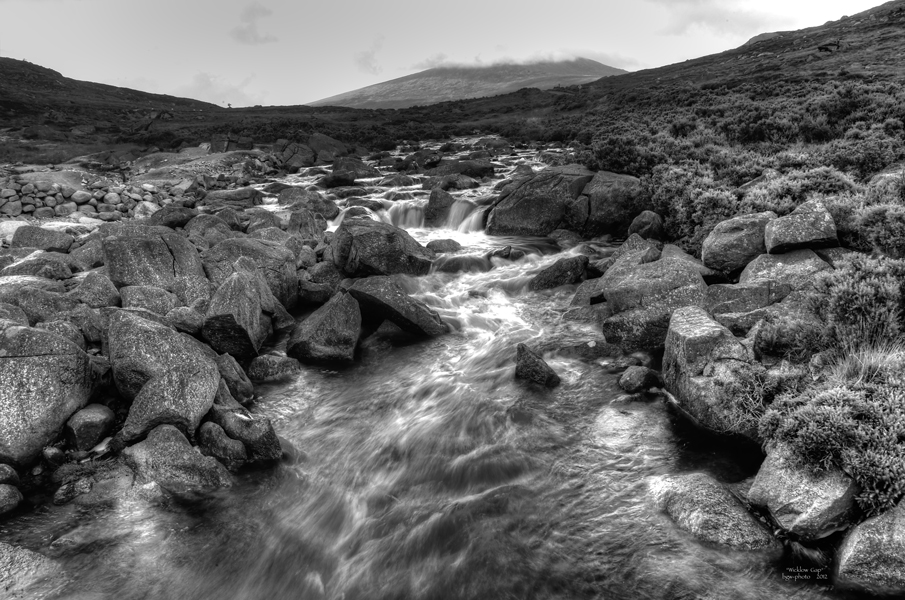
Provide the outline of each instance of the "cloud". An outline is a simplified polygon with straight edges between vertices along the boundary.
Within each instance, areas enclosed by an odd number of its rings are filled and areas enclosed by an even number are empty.
[[[782,15],[744,8],[737,2],[728,2],[724,0],[648,0],[654,3],[663,5],[671,13],[669,22],[661,32],[668,35],[678,35],[685,34],[696,27],[708,29],[714,33],[725,36],[748,35],[761,32],[766,28],[794,25],[792,20]]]
[[[359,52],[355,54],[354,62],[359,70],[365,73],[376,75],[380,74],[384,70],[376,59],[376,55],[382,48],[384,39],[383,36],[378,36],[368,49]]]
[[[414,64],[409,68],[420,70],[445,67],[461,68],[494,66],[499,65],[518,65],[542,62],[560,62],[572,60],[579,57],[591,59],[613,67],[626,69],[639,68],[643,65],[635,59],[614,53],[610,53],[593,50],[561,50],[544,53],[537,53],[521,58],[502,57],[486,61],[479,55],[474,57],[471,62],[452,61],[445,53],[438,53]]]
[[[412,69],[424,70],[444,66],[450,66],[449,57],[444,53],[438,53],[412,65]]]
[[[259,92],[249,91],[248,87],[254,79],[254,75],[249,76],[237,84],[232,83],[212,74],[204,72],[198,72],[189,83],[178,87],[168,93],[178,96],[191,98],[221,105],[231,104],[235,106],[249,106],[262,103],[263,94]]]
[[[263,34],[259,31],[258,24],[259,19],[269,16],[273,14],[271,10],[258,2],[254,2],[246,6],[240,15],[240,24],[234,28],[229,32],[230,36],[237,41],[244,44],[257,45],[275,42],[279,39],[274,36],[269,34]]]

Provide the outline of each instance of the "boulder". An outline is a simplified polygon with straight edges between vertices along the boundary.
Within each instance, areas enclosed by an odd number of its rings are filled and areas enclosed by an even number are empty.
[[[676,310],[670,319],[663,360],[663,378],[667,388],[674,396],[680,407],[700,425],[721,433],[738,433],[758,442],[757,421],[739,422],[736,403],[742,401],[738,396],[739,384],[758,374],[763,375],[763,367],[751,363],[749,352],[729,330],[715,321],[700,307],[688,306]]]
[[[672,313],[681,307],[702,305],[706,286],[698,270],[685,261],[676,259],[663,259],[635,266],[617,263],[605,274],[600,285],[612,314],[603,322],[603,332],[608,342],[618,345],[626,352],[649,351],[663,347]]]
[[[16,508],[22,502],[23,498],[22,494],[14,485],[6,484],[0,484],[0,515],[10,512]]]
[[[199,334],[203,328],[205,315],[190,307],[176,307],[166,313],[165,318],[177,331],[184,332],[193,335]]]
[[[406,332],[421,336],[436,336],[448,333],[449,329],[436,312],[430,309],[423,303],[409,296],[392,278],[384,276],[376,276],[357,280],[347,291],[357,301],[364,319],[378,325],[382,320],[389,320]]]
[[[54,333],[72,342],[82,350],[86,350],[86,345],[84,336],[78,327],[70,321],[61,319],[57,319],[52,321],[46,321],[36,325],[36,328]]]
[[[106,354],[111,363],[114,383],[122,395],[129,400],[133,400],[148,381],[165,373],[183,369],[189,373],[203,374],[217,369],[212,357],[213,352],[195,339],[165,326],[124,310],[115,310],[109,317],[105,344]]]
[[[344,220],[334,234],[331,244],[334,265],[350,277],[364,277],[372,275],[382,275],[403,274],[416,276],[428,274],[433,257],[432,253],[418,243],[405,231],[390,224],[364,219],[353,218]]]
[[[69,257],[81,266],[80,270],[84,271],[100,267],[104,265],[104,259],[102,241],[96,238],[87,241],[77,248],[73,249],[69,251]]]
[[[190,305],[197,300],[208,300],[210,296],[209,282],[205,276],[201,260],[195,248],[186,238],[174,233],[158,235],[130,235],[110,236],[103,239],[103,245],[107,274],[117,287],[137,285],[158,287],[174,293],[183,305]]]
[[[319,214],[307,209],[295,209],[290,212],[289,223],[287,229],[287,233],[297,236],[304,240],[315,240],[317,243],[323,240],[327,224],[325,218]]]
[[[78,269],[79,265],[71,260],[66,254],[37,251],[27,256],[19,259],[0,270],[0,277],[15,276],[34,276],[60,280],[70,279],[73,275],[72,268]]]
[[[278,460],[282,454],[281,445],[269,419],[260,415],[254,414],[239,406],[230,406],[215,404],[208,415],[209,421],[221,427],[228,437],[241,442],[245,448],[249,461],[269,461]]]
[[[232,471],[237,470],[249,460],[244,444],[229,437],[220,426],[208,420],[200,426],[199,433],[199,447],[203,455],[213,457]]]
[[[261,346],[272,332],[271,319],[264,314],[259,289],[251,276],[243,272],[238,272],[233,274],[221,284],[212,299],[204,321],[202,332],[204,339],[219,353],[227,353],[237,357],[247,357],[256,356]]]
[[[327,163],[332,163],[336,157],[341,157],[350,153],[346,145],[339,141],[326,135],[317,132],[309,136],[307,145],[316,153],[317,161],[322,164]]]
[[[53,562],[42,555],[23,548],[16,547],[0,542],[0,588],[9,600],[18,600],[32,597],[41,581],[48,581],[59,573],[59,568],[54,566]]]
[[[371,178],[382,177],[381,171],[365,163],[360,158],[348,156],[344,157],[336,158],[333,162],[332,168],[334,172],[341,171],[346,171],[352,173],[354,178]]]
[[[645,239],[661,240],[665,238],[665,231],[662,218],[656,213],[649,210],[645,210],[638,215],[631,223],[627,231],[628,235],[636,234]]]
[[[339,215],[340,211],[337,205],[331,200],[327,199],[319,192],[301,187],[290,187],[281,191],[279,195],[279,204],[287,206],[291,210],[308,210],[314,213],[322,215],[326,219],[331,220],[335,218]]]
[[[43,448],[56,440],[70,416],[85,405],[92,392],[95,381],[89,357],[73,343],[54,333],[17,325],[9,321],[0,321],[0,428],[0,461],[20,466],[26,466],[38,458]]]
[[[189,221],[184,227],[184,233],[188,236],[189,240],[203,248],[207,248],[212,247],[227,239],[237,237],[237,232],[224,220],[218,216],[209,214],[200,214]]]
[[[825,537],[850,525],[857,509],[855,500],[860,490],[854,480],[836,467],[818,472],[797,460],[786,446],[778,445],[769,449],[766,459],[761,466],[747,496],[751,504],[768,508],[775,521],[785,530],[798,536],[804,540],[813,540]]]
[[[549,388],[553,388],[559,385],[561,381],[559,376],[555,372],[541,357],[522,343],[517,344],[515,378],[523,379]]]
[[[98,272],[92,271],[85,276],[76,288],[69,292],[70,297],[93,308],[112,307],[121,305],[121,295],[111,280],[105,275]]]
[[[24,248],[22,247],[35,248],[50,252],[59,252],[64,253],[68,252],[74,241],[74,237],[66,233],[50,229],[26,225],[18,228],[14,232],[10,246],[12,248]]]
[[[305,145],[292,142],[284,146],[280,152],[279,156],[283,164],[283,168],[292,173],[298,172],[301,168],[313,166],[315,162],[315,152],[309,147]]]
[[[27,327],[29,326],[29,322],[28,317],[22,309],[12,304],[4,303],[0,303],[0,320],[10,321],[15,324]]]
[[[234,265],[237,260],[243,257],[251,259],[261,271],[274,297],[287,309],[293,309],[298,299],[298,279],[295,267],[296,258],[292,251],[276,243],[248,238],[228,239],[202,253],[204,269],[212,284],[218,289],[234,272]]]
[[[164,316],[179,305],[179,299],[173,294],[159,287],[139,285],[122,287],[119,291],[123,308],[144,309],[159,315]]]
[[[718,223],[704,241],[702,248],[702,261],[708,267],[715,270],[730,273],[743,269],[746,265],[759,256],[766,253],[765,239],[765,228],[770,221],[776,218],[776,214],[770,211],[739,216]]]
[[[576,195],[574,200],[568,203],[567,227],[588,237],[608,234],[620,237],[630,234],[628,230],[634,219],[649,207],[643,198],[640,180],[636,177],[603,171],[598,171],[583,189],[581,196]]]
[[[182,206],[168,205],[163,207],[149,217],[147,221],[149,225],[162,226],[168,227],[174,229],[178,227],[184,228],[191,220],[198,216],[199,212],[195,209],[189,208]]]
[[[800,205],[789,215],[771,220],[765,228],[765,240],[766,252],[773,254],[779,254],[802,248],[820,248],[838,246],[837,232],[835,223],[833,218],[820,200],[811,200]]]
[[[302,321],[298,323],[292,332],[287,348],[287,354],[303,362],[334,361],[352,362],[361,332],[362,317],[358,303],[351,294],[340,292]]]
[[[355,185],[355,173],[350,171],[333,171],[322,178],[318,183],[328,189],[353,186]]]
[[[652,499],[657,506],[667,514],[678,527],[704,542],[717,544],[741,551],[762,551],[781,552],[781,545],[764,526],[753,517],[728,489],[705,473],[692,473],[687,475],[661,476],[652,478],[649,485]]]
[[[219,383],[219,375],[212,361],[208,360],[196,361],[196,365],[176,366],[148,380],[134,399],[123,427],[117,435],[126,443],[131,443],[142,438],[158,425],[165,424],[175,426],[189,438],[193,438],[201,420],[213,404]]]
[[[426,244],[426,248],[431,251],[437,253],[454,253],[460,251],[463,246],[454,240],[448,239],[442,239],[440,240],[432,240]]]
[[[905,504],[901,503],[895,507],[856,526],[848,533],[836,554],[836,570],[835,584],[841,588],[853,588],[891,597],[902,597],[905,593]]]
[[[194,448],[178,429],[170,425],[160,425],[152,430],[144,441],[125,449],[123,455],[126,463],[141,480],[155,482],[163,488],[174,493],[206,492],[232,485],[232,480],[227,470],[214,458],[204,456]]]
[[[249,235],[258,231],[270,228],[275,228],[281,232],[281,219],[273,212],[262,210],[257,210],[250,214],[248,223],[245,230]]]
[[[65,436],[69,444],[78,451],[89,451],[103,440],[111,431],[114,425],[115,416],[112,410],[106,406],[99,404],[91,404],[72,415],[67,422],[65,428]]]
[[[20,479],[15,469],[8,465],[4,464],[0,464],[0,484],[6,484],[14,486],[18,486],[20,483]]]
[[[248,368],[248,376],[251,380],[260,382],[273,381],[294,377],[300,373],[302,368],[300,363],[296,359],[285,356],[270,354],[255,357],[250,362]]]
[[[641,366],[629,366],[619,379],[618,384],[621,389],[632,394],[644,392],[652,388],[658,388],[663,387],[663,382],[662,378],[658,372],[652,369]]]
[[[677,246],[672,244],[664,244],[660,256],[663,258],[673,258],[683,260],[694,266],[705,280],[708,284],[717,281],[725,281],[725,276],[721,273],[709,268],[705,266],[701,260],[689,254]]]
[[[448,220],[450,209],[456,201],[455,197],[438,187],[432,189],[428,202],[424,209],[424,225],[431,227],[436,227],[444,225]]]
[[[430,176],[444,176],[456,174],[461,174],[473,178],[480,179],[484,177],[492,177],[495,172],[495,168],[493,164],[486,160],[451,160],[449,161],[441,161],[438,166],[427,171],[426,174]]]
[[[236,210],[242,210],[263,204],[264,193],[252,187],[245,187],[245,188],[209,191],[204,197],[203,201],[205,205],[214,208],[232,208]]]
[[[716,284],[708,286],[705,295],[704,306],[708,312],[714,315],[733,313],[745,313],[769,306],[780,301],[791,293],[791,286],[769,280],[762,280],[751,283],[727,284]]]
[[[499,200],[489,213],[487,223],[486,232],[491,235],[546,235],[560,227],[565,217],[567,204],[579,197],[585,187],[595,175],[579,165],[569,165],[561,167],[548,167],[533,177],[515,182],[502,192]]]
[[[221,354],[215,360],[222,382],[226,385],[231,397],[241,404],[247,404],[253,399],[254,393],[254,389],[253,385],[242,368],[232,356],[228,354]]]
[[[585,273],[589,260],[587,256],[579,255],[560,259],[534,276],[528,286],[530,290],[535,291],[550,289],[579,282],[585,277]]]
[[[12,302],[25,312],[30,324],[34,324],[57,319],[59,315],[75,309],[79,305],[76,301],[62,294],[35,287],[28,286],[19,288]],[[0,300],[5,299],[0,291]]]
[[[813,283],[814,275],[833,268],[821,259],[810,249],[792,251],[781,255],[772,255],[762,254],[749,263],[742,272],[739,278],[739,283],[746,284],[764,281],[771,281],[777,284],[785,284],[790,286],[792,290],[801,290],[809,288]]]

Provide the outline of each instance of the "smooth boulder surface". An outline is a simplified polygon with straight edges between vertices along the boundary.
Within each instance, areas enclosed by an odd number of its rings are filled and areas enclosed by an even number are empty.
[[[771,220],[765,228],[765,241],[766,251],[771,254],[779,254],[802,248],[808,248],[812,249],[837,246],[838,242],[836,225],[833,218],[820,200],[811,200],[800,205],[789,215]]]
[[[378,276],[357,280],[348,290],[349,294],[357,300],[364,318],[380,321],[385,319],[394,323],[406,332],[421,336],[437,336],[447,333],[449,329],[436,312],[432,310],[423,303],[410,297],[391,277]]]
[[[718,223],[704,241],[702,248],[702,261],[708,267],[715,270],[730,273],[738,271],[760,255],[767,252],[765,242],[765,229],[768,223],[777,217],[775,213],[769,211],[738,216]]]
[[[0,434],[0,462],[21,466],[29,465],[39,457],[43,448],[56,440],[70,416],[86,404],[93,391],[94,379],[89,356],[70,341],[54,333],[22,326],[6,321],[0,321]]]
[[[130,407],[127,419],[118,435],[127,443],[140,439],[156,426],[164,424],[175,426],[189,438],[193,438],[201,420],[213,404],[219,383],[219,374],[211,361],[199,361],[197,368],[179,367],[164,372],[152,378],[143,386]]]
[[[294,308],[298,300],[298,278],[295,267],[296,258],[292,251],[277,243],[249,238],[225,240],[201,254],[205,271],[214,287],[219,288],[235,271],[234,263],[242,257],[251,259],[261,271],[274,297],[288,310]]]
[[[740,377],[745,377],[754,373],[758,366],[751,364],[748,351],[728,329],[715,321],[701,307],[687,306],[676,310],[670,319],[663,360],[663,378],[667,388],[674,396],[680,407],[701,425],[717,432],[725,432],[737,430],[732,408],[737,399],[732,390],[732,384]],[[756,426],[752,429],[737,432],[759,442]]]
[[[897,597],[905,596],[905,504],[900,504],[878,516],[873,517],[854,527],[847,535],[837,553],[836,560],[836,583],[839,587],[866,590],[873,593]]]
[[[539,272],[529,283],[529,289],[533,291],[537,291],[555,288],[564,285],[574,284],[579,282],[585,277],[585,273],[589,260],[587,256],[576,256],[572,257],[560,259],[553,264]]]
[[[622,237],[626,235],[634,219],[650,207],[642,200],[641,181],[636,177],[604,171],[598,171],[584,188],[581,195],[569,204],[567,221],[570,228],[588,237],[609,234]]]
[[[344,220],[334,234],[331,244],[334,265],[350,277],[365,277],[373,275],[382,275],[403,274],[416,276],[425,275],[429,272],[433,258],[433,254],[417,242],[404,230],[389,224],[368,219],[353,218]]]
[[[232,485],[232,479],[225,467],[213,458],[204,456],[192,446],[183,434],[176,428],[170,425],[160,425],[152,430],[144,441],[124,449],[123,455],[126,463],[140,479],[155,482],[163,488],[174,493],[206,492]]]
[[[781,551],[781,545],[761,523],[757,521],[737,499],[721,484],[705,473],[692,473],[685,475],[663,476],[653,478],[650,483],[651,494],[656,505],[668,515],[679,528],[704,541],[743,551]]]
[[[303,362],[336,361],[350,362],[354,360],[354,355],[361,332],[362,317],[358,303],[351,294],[340,292],[302,321],[298,323],[292,332],[287,348],[287,354]]]
[[[36,248],[45,251],[67,253],[74,242],[73,236],[66,233],[44,228],[27,225],[17,228],[13,236],[10,245],[11,248]]]
[[[797,461],[785,446],[776,446],[770,449],[748,493],[748,500],[754,505],[767,507],[777,523],[786,530],[806,540],[819,539],[846,527],[850,524],[856,510],[855,498],[860,491],[854,480],[836,467],[819,473]]]
[[[566,213],[567,204],[578,198],[588,183],[594,178],[594,173],[579,165],[567,165],[562,167],[548,167],[533,177],[515,182],[504,190],[498,202],[491,210],[488,216],[486,231],[489,235],[546,235],[561,227]]]
[[[197,300],[209,300],[210,290],[201,260],[194,246],[184,237],[175,233],[156,235],[122,235],[103,238],[103,248],[108,277],[117,287],[130,286],[155,286],[174,293],[184,305],[190,305]]]
[[[559,376],[555,372],[538,354],[534,352],[523,343],[517,345],[515,377],[519,379],[523,379],[549,388],[553,388],[559,385],[561,381]]]
[[[626,352],[655,350],[663,346],[668,330],[670,317],[676,309],[687,306],[700,306],[703,302],[706,286],[698,269],[683,260],[669,258],[633,266],[616,264],[605,274],[601,283],[603,294],[612,313],[603,323],[603,332],[609,342],[618,345]]]
[[[794,290],[806,289],[812,284],[813,275],[833,268],[810,249],[801,249],[778,255],[762,254],[749,263],[742,272],[739,278],[739,284],[745,284],[766,281],[771,281],[777,284],[787,284]]]

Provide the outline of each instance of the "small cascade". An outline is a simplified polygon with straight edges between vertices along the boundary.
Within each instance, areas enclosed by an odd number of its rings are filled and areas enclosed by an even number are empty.
[[[395,226],[405,228],[422,228],[424,225],[424,211],[425,201],[403,200],[394,203],[387,212],[391,223]]]
[[[460,232],[480,232],[484,230],[484,217],[488,207],[477,207],[458,225],[457,230]]]
[[[476,205],[472,202],[466,199],[458,199],[450,208],[449,214],[445,226],[446,228],[451,229],[458,230],[460,226],[475,209]]]

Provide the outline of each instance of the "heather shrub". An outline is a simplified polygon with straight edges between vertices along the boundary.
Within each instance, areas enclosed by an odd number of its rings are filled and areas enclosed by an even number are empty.
[[[905,205],[895,204],[882,204],[864,208],[859,212],[858,221],[861,236],[876,250],[894,258],[905,258]]]
[[[823,329],[818,322],[802,320],[799,316],[771,315],[762,321],[754,334],[754,350],[757,357],[766,355],[778,357],[797,363],[808,361],[812,355],[823,349]]]
[[[901,339],[905,330],[903,319],[905,312],[905,261],[881,257],[872,258],[864,255],[856,255],[839,260],[834,270],[821,273],[815,278],[815,290],[811,300],[812,308],[826,325],[825,337],[837,347],[856,347]]]
[[[768,179],[753,186],[745,195],[740,204],[740,212],[744,213],[755,212],[772,211],[781,216],[788,214],[814,194],[829,195],[858,191],[858,187],[849,177],[835,169],[828,167],[820,167],[807,170],[794,170],[778,177]]]

